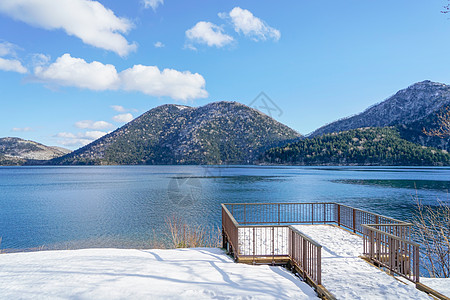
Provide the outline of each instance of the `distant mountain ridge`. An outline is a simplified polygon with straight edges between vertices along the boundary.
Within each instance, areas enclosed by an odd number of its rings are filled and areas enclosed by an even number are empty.
[[[28,162],[44,161],[52,159],[66,154],[71,152],[71,150],[66,149],[59,147],[55,147],[47,146],[33,141],[25,140],[19,138],[13,137],[6,137],[4,138],[0,138],[0,165],[20,165],[24,164]]]
[[[268,148],[286,143],[301,138],[301,134],[258,111],[240,103],[223,101],[211,103],[200,107],[167,104],[154,108],[115,131],[67,155],[52,160],[50,164],[91,164],[98,165],[121,164],[250,164]]]
[[[449,139],[442,139],[434,137],[429,137],[422,133],[423,128],[435,128],[437,125],[437,116],[445,107],[450,106],[450,86],[445,84],[433,82],[427,80],[412,85],[405,89],[401,90],[391,97],[382,102],[370,107],[363,112],[359,114],[330,123],[314,131],[310,136],[314,137],[329,133],[345,131],[358,128],[371,127],[397,126],[400,132],[401,137],[407,140],[426,146],[431,146],[449,150],[450,146]]]

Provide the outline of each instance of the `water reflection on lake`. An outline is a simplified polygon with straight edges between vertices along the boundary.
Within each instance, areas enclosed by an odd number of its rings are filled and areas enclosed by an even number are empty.
[[[166,217],[179,216],[194,224],[207,224],[212,227],[220,225],[220,203],[239,202],[338,202],[404,220],[409,219],[414,209],[416,195],[423,203],[433,205],[438,200],[449,201],[448,191],[450,186],[450,168],[353,167],[281,167],[247,166],[99,166],[77,167],[0,167],[0,235],[2,239],[1,248],[30,248],[43,246],[57,248],[110,247],[145,248],[151,246],[149,241],[164,237]]]

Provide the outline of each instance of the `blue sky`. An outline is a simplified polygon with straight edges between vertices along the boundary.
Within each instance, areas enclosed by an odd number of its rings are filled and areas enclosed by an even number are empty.
[[[448,3],[444,0],[400,0],[296,1],[140,0],[118,1],[58,0],[2,0],[0,4],[0,58],[1,118],[0,137],[15,136],[40,142],[75,149],[122,125],[127,121],[158,105],[173,103],[200,106],[211,102],[225,100],[250,104],[259,93],[264,91],[283,112],[274,118],[304,134],[334,120],[357,113],[418,81],[427,80],[450,83],[450,19],[439,11]]]

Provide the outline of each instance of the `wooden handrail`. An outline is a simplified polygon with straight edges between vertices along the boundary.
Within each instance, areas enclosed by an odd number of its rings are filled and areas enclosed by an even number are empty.
[[[385,235],[394,239],[400,241],[411,244],[411,245],[419,247],[419,244],[409,240],[405,239],[378,229],[371,227],[372,226],[378,226],[383,224],[361,224],[361,226],[369,230]],[[390,226],[397,226],[397,224],[390,224]]]

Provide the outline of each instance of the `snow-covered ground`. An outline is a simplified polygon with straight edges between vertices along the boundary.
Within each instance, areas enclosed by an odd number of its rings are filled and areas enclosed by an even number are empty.
[[[322,285],[326,288],[339,299],[390,299],[394,300],[405,299],[431,299],[427,294],[416,289],[414,283],[404,283],[381,271],[360,258],[363,247],[363,242],[362,238],[337,227],[328,225],[297,225],[293,226],[317,242],[322,245]]]
[[[450,278],[424,278],[420,277],[420,282],[424,284],[445,296],[449,297],[450,299]]]
[[[317,299],[315,292],[306,284],[281,267],[247,265],[234,263],[222,250],[210,248],[153,250],[113,249],[93,249],[0,254],[0,299],[163,299]],[[360,258],[362,250],[362,239],[342,229],[327,225],[297,225],[296,228],[322,245],[322,284],[339,299],[431,299],[428,295],[416,289],[413,283],[402,282],[372,266]],[[450,295],[450,279],[437,279],[421,278],[421,282],[445,295]],[[242,234],[251,246],[253,234],[243,230]],[[255,237],[258,241],[272,233],[255,232]],[[273,233],[282,241],[285,235],[284,229]],[[273,250],[262,242],[257,244],[257,249]],[[283,245],[275,245],[274,251],[286,252]]]
[[[179,299],[317,299],[315,292],[306,284],[281,267],[263,266],[255,266],[235,263],[219,249],[205,248],[195,249],[149,250],[101,249],[32,252],[28,253],[0,254],[0,299]]]

